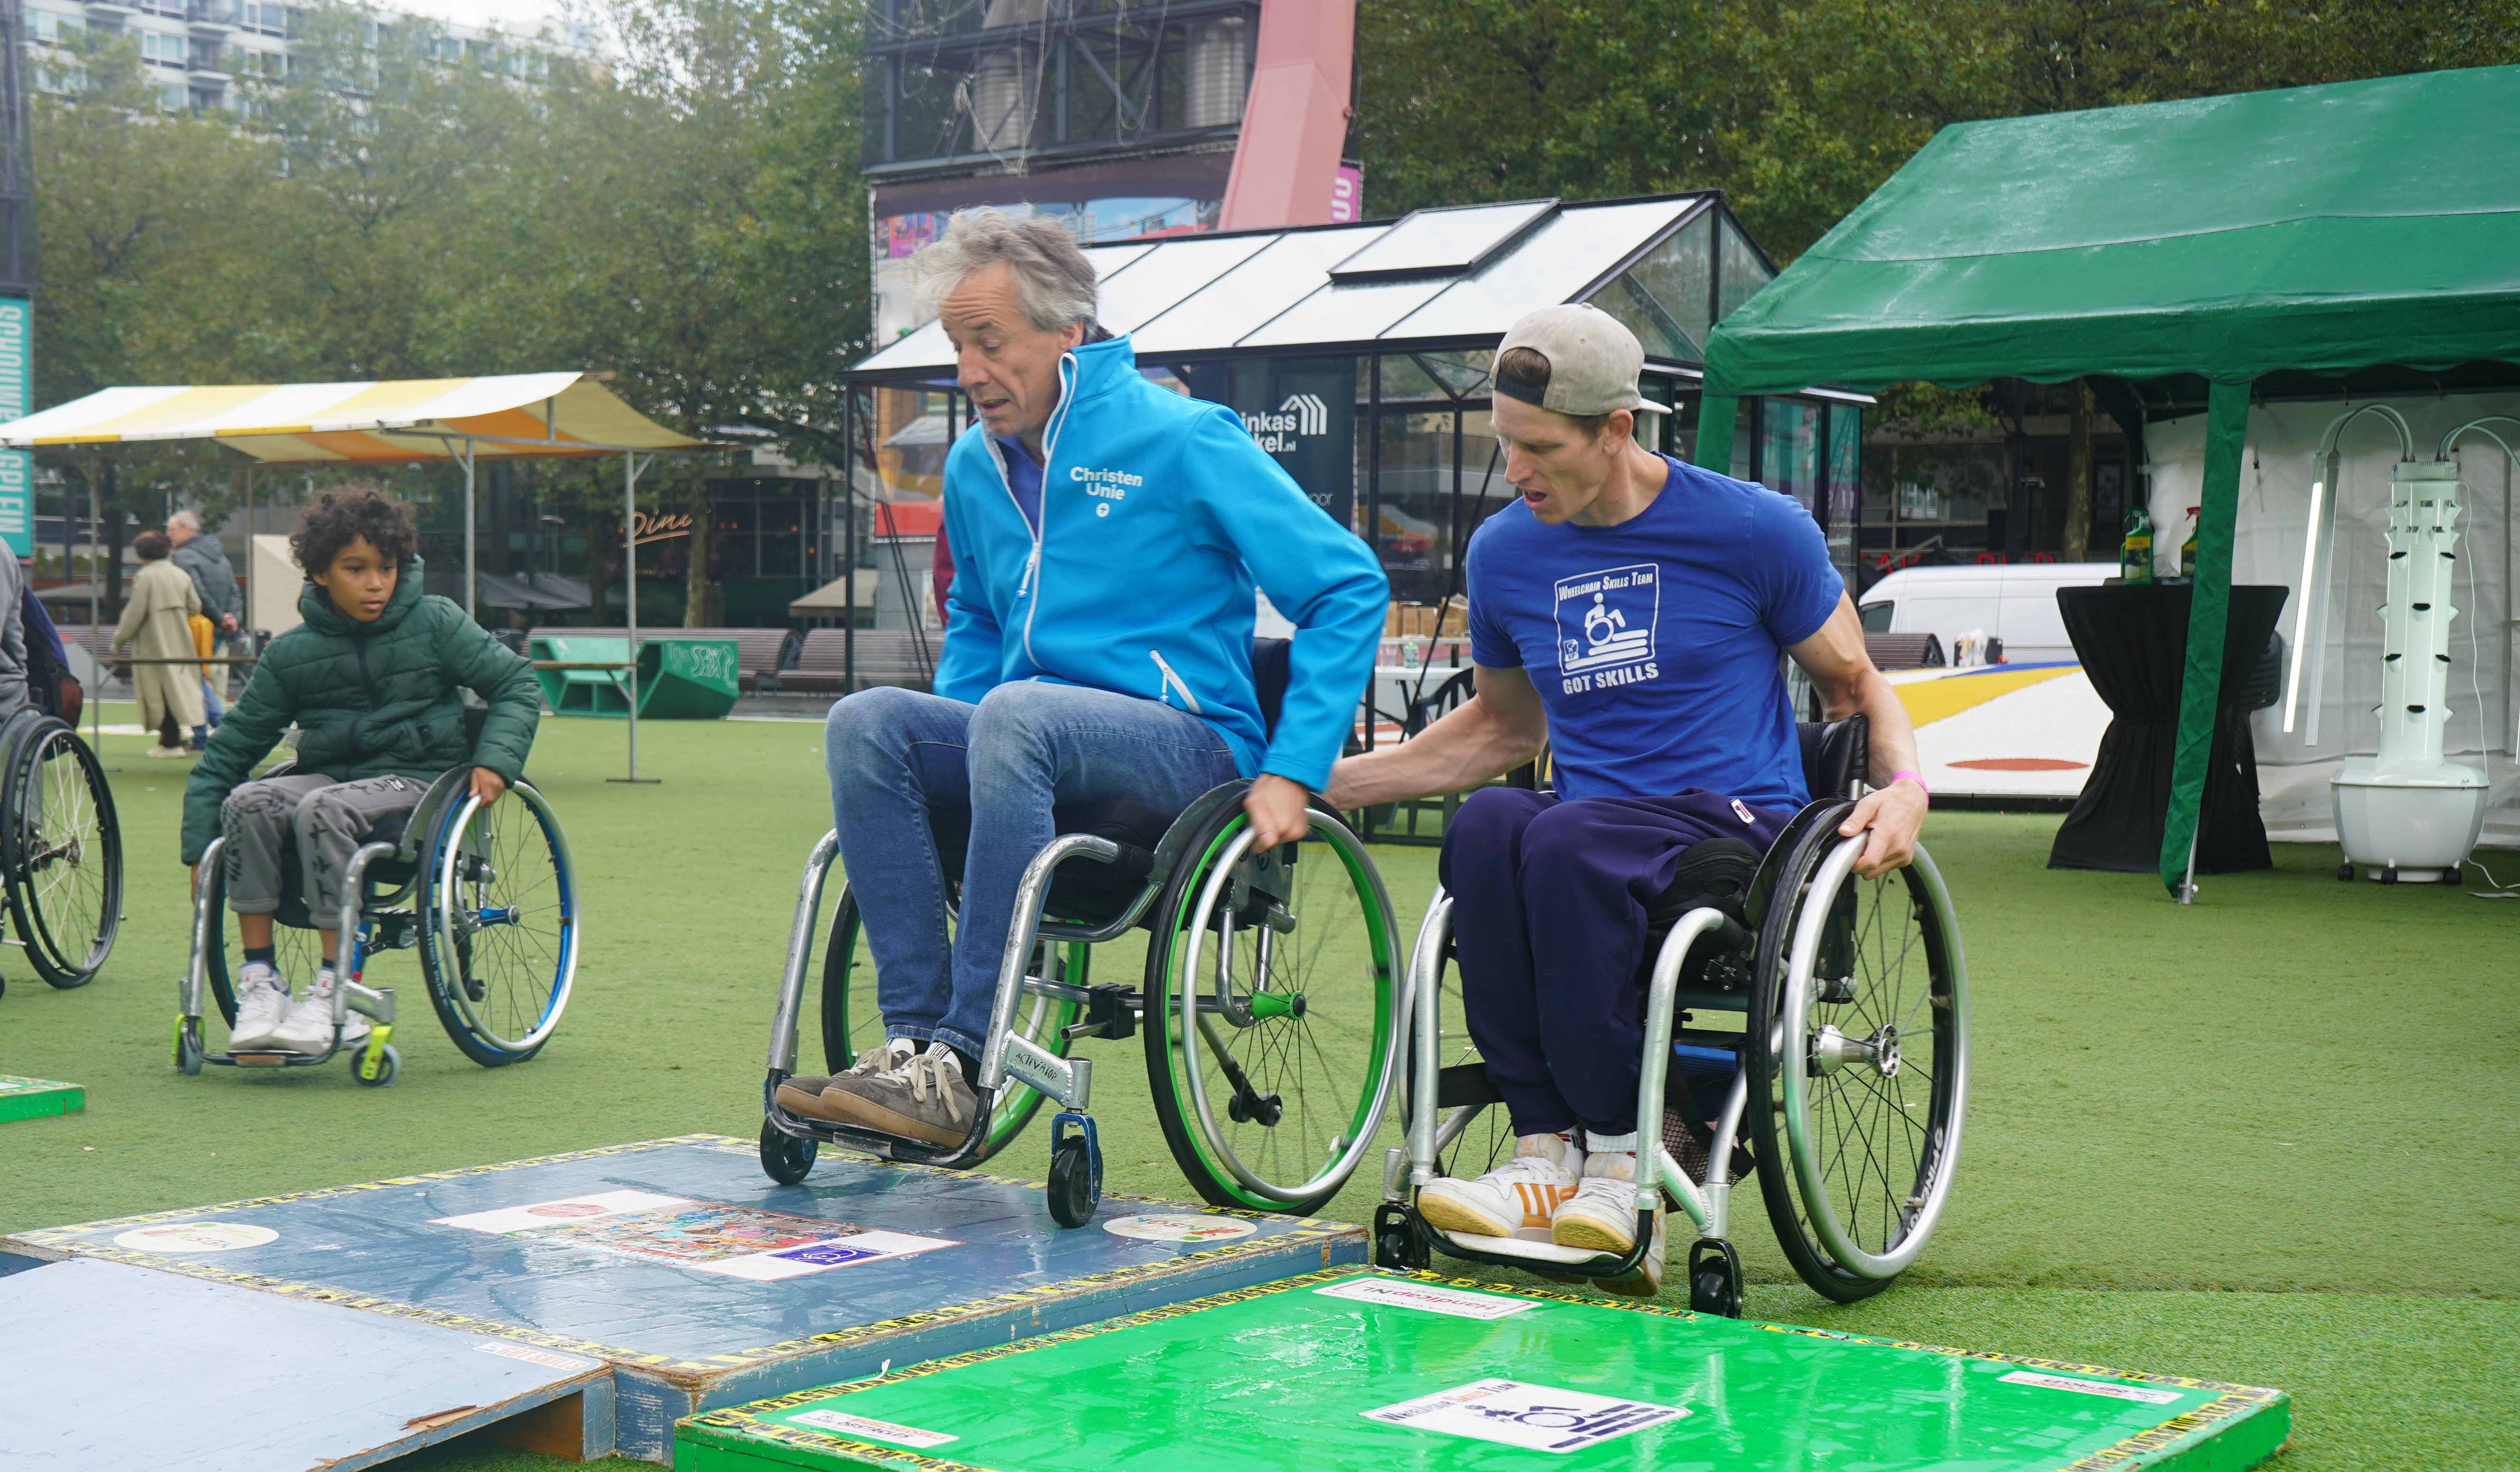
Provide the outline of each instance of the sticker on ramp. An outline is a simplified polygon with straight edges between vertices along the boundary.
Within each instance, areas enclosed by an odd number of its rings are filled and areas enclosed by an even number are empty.
[[[518,1242],[576,1249],[762,1282],[959,1245],[955,1240],[870,1229],[857,1225],[633,1190],[618,1190],[433,1220],[432,1224],[500,1235]]]
[[[1182,1214],[1141,1214],[1108,1219],[1102,1225],[1105,1231],[1130,1239],[1170,1242],[1202,1242],[1228,1240],[1251,1234],[1257,1229],[1253,1224],[1241,1219]]]
[[[271,1228],[243,1223],[201,1222],[157,1225],[125,1231],[113,1238],[115,1245],[134,1251],[157,1253],[180,1253],[221,1251],[264,1245],[277,1239],[278,1233]]]
[[[2026,1370],[2017,1370],[1998,1377],[2003,1382],[2078,1392],[2155,1405],[2168,1405],[2181,1400],[2182,1392],[2085,1379]]]
[[[569,1371],[593,1368],[598,1361],[564,1356],[521,1345],[506,1343],[481,1343],[475,1345],[476,1351],[559,1370]]]
[[[804,1425],[845,1436],[873,1439],[922,1450],[959,1440],[956,1436],[908,1427],[872,1418],[829,1410],[815,1409],[795,1413],[787,1418],[790,1423]]]
[[[1320,1295],[1483,1320],[1499,1318],[1536,1308],[1537,1301],[1500,1297],[1426,1284],[1372,1278],[1358,1278],[1315,1289]]]
[[[1367,1419],[1556,1453],[1571,1452],[1688,1415],[1684,1408],[1501,1379],[1490,1379],[1362,1413]]]

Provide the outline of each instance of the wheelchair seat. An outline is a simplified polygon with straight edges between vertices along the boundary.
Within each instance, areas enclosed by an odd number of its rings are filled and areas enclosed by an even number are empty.
[[[1154,869],[1156,850],[1179,814],[1168,814],[1147,804],[1124,798],[1054,806],[1053,817],[1056,834],[1086,833],[1117,844],[1120,858],[1108,865],[1088,862],[1064,864],[1054,877],[1045,909],[1057,919],[1101,926],[1119,916],[1135,901]],[[1290,676],[1291,640],[1261,638],[1254,641],[1251,660],[1256,693],[1267,733],[1274,735]],[[948,884],[958,881],[968,858],[970,813],[966,807],[930,811],[930,829]]]

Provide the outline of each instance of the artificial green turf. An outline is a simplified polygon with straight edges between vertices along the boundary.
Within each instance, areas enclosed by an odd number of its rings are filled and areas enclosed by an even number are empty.
[[[2196,907],[2173,907],[2150,877],[2046,870],[2055,818],[1937,813],[1927,832],[1964,918],[1974,1004],[1973,1093],[1958,1185],[1938,1236],[1909,1279],[1871,1303],[1839,1311],[1801,1290],[1769,1238],[1754,1188],[1737,1201],[1735,1235],[1750,1266],[1752,1314],[1983,1348],[2278,1385],[2301,1397],[2291,1467],[2520,1465],[2511,1344],[2520,1334],[2520,1185],[2509,1126],[2520,1060],[2503,993],[2519,908],[2446,888],[2335,883],[2333,849],[2277,846],[2274,871],[2206,878]],[[84,990],[56,994],[1,951],[0,1071],[74,1081],[89,1091],[84,1114],[0,1125],[0,1230],[47,1226],[702,1130],[754,1134],[768,1017],[803,854],[829,822],[815,724],[643,724],[641,764],[661,785],[619,786],[625,731],[618,722],[546,720],[531,770],[564,818],[585,886],[585,966],[559,1039],[531,1064],[490,1072],[467,1062],[435,1029],[412,955],[382,957],[368,977],[401,989],[403,1077],[388,1091],[356,1090],[342,1069],[177,1076],[167,1062],[186,911],[175,828],[185,763],[143,760],[144,737],[106,738],[127,846],[128,920],[106,973]],[[1147,1105],[1139,1043],[1091,1044],[1111,1190],[1179,1197],[1186,1192]],[[1433,877],[1431,849],[1375,851],[1409,935]],[[429,1454],[442,1466],[545,1465],[467,1442]],[[1369,1167],[1327,1214],[1365,1220],[1379,1173]],[[1037,1177],[1047,1138],[1036,1129],[996,1168]],[[1098,979],[1135,976],[1134,946],[1097,962]]]

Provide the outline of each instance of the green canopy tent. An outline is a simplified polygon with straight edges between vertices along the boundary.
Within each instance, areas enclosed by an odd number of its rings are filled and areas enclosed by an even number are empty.
[[[1736,400],[1829,381],[1869,389],[1915,379],[1962,388],[1994,379],[2204,381],[2208,421],[2198,557],[2160,874],[2183,902],[2220,686],[2238,484],[2252,390],[2271,379],[2290,390],[2381,367],[2431,372],[2520,361],[2520,178],[2509,166],[2510,140],[2520,137],[2520,67],[2492,67],[1951,126],[1711,335],[1696,463],[1729,468]],[[2138,397],[2121,385],[2112,409]]]

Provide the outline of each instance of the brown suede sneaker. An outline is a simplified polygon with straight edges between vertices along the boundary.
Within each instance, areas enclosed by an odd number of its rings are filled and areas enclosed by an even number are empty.
[[[944,1045],[936,1044],[896,1071],[834,1078],[823,1098],[832,1118],[939,1146],[958,1146],[969,1136],[977,1107],[976,1095],[964,1078],[960,1062]]]
[[[782,1082],[774,1094],[778,1106],[790,1114],[808,1118],[831,1120],[835,1116],[826,1113],[821,1096],[831,1082],[830,1076],[806,1075],[793,1077]]]

